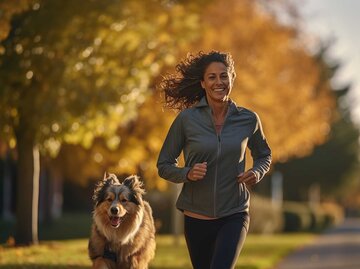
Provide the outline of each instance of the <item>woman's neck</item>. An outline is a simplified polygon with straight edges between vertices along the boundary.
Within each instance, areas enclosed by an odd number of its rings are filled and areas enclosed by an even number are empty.
[[[216,126],[220,128],[223,124],[228,110],[229,102],[230,101],[216,102],[208,101],[208,103],[210,107],[212,112],[212,116],[214,121],[215,126]]]
[[[227,101],[220,102],[216,102],[208,101],[208,103],[212,111],[213,116],[216,118],[221,118],[225,117],[226,113],[227,113],[228,107],[229,102]]]

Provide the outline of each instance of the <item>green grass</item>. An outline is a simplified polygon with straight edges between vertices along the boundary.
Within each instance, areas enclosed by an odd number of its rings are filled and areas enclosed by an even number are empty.
[[[59,220],[49,223],[39,223],[39,240],[58,240],[69,239],[84,238],[89,236],[91,224],[91,214],[83,213],[65,213]],[[7,239],[15,233],[15,223],[7,221],[0,220],[0,244],[6,242]]]
[[[91,218],[86,214],[65,214],[60,221],[55,222],[50,225],[41,225],[39,231],[40,244],[35,246],[27,247],[7,247],[6,244],[0,244],[0,269],[87,269],[91,268],[91,264],[87,254],[87,239],[90,230]],[[308,243],[314,238],[314,234],[293,234],[261,235],[249,234],[244,247],[237,264],[237,269],[268,269],[272,268],[285,256],[296,248]],[[156,255],[150,266],[150,269],[192,269],[190,262],[184,239],[182,236],[177,240],[173,237],[169,235],[156,235],[157,243]],[[13,224],[5,223],[0,223],[0,231],[2,239],[0,242],[4,242],[13,232]]]
[[[81,269],[90,268],[90,262],[87,256],[87,239],[79,239],[75,240],[47,241],[41,241],[39,245],[28,247],[18,247],[12,248],[4,246],[0,247],[0,268],[13,269],[11,268],[21,269],[50,268],[65,269]],[[305,234],[283,234],[279,235],[249,235],[239,259],[237,269],[268,269],[274,266],[282,257],[290,252],[295,248],[309,242],[313,237],[313,235]],[[157,235],[157,243],[156,258],[152,261],[150,269],[191,269],[190,263],[184,240],[182,237],[176,246],[173,236]]]

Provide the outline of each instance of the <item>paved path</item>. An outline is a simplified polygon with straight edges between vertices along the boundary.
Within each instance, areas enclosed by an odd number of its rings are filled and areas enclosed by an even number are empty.
[[[311,244],[291,254],[274,269],[360,269],[360,219],[347,219],[343,224],[335,228],[331,229],[319,237]]]

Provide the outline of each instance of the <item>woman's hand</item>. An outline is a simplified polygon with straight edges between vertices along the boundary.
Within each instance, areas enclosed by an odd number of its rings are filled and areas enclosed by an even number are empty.
[[[195,181],[202,180],[206,174],[207,170],[207,162],[202,162],[204,163],[198,163],[194,164],[194,165],[189,171],[187,175],[187,178],[192,181]]]
[[[250,170],[247,171],[238,175],[238,183],[244,183],[248,186],[250,186],[255,185],[258,181],[258,180],[254,171]]]

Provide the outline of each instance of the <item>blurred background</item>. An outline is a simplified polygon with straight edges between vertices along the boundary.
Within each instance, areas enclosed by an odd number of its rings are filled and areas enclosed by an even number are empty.
[[[270,172],[252,191],[252,233],[273,233],[289,231],[317,231],[342,221],[345,216],[360,216],[359,132],[358,99],[359,92],[352,59],[360,59],[347,47],[339,52],[344,41],[356,37],[351,35],[338,39],[337,32],[331,30],[322,9],[323,5],[340,14],[342,10],[335,5],[338,1],[246,0],[211,1],[169,0],[82,0],[76,1],[2,0],[0,6],[0,243],[15,239],[18,243],[35,243],[40,239],[87,237],[90,230],[93,188],[106,172],[116,173],[121,179],[130,174],[138,174],[145,183],[147,193],[145,197],[151,204],[159,233],[181,233],[181,219],[175,209],[174,202],[180,187],[168,183],[157,175],[156,162],[163,140],[176,113],[163,108],[162,97],[157,88],[163,74],[175,71],[175,65],[190,52],[217,50],[230,52],[234,57],[237,76],[231,96],[237,104],[257,112],[261,118],[266,135],[273,152],[273,164]],[[47,234],[48,227],[57,227],[62,220],[56,234]],[[354,10],[349,1],[341,1],[342,5]]]

